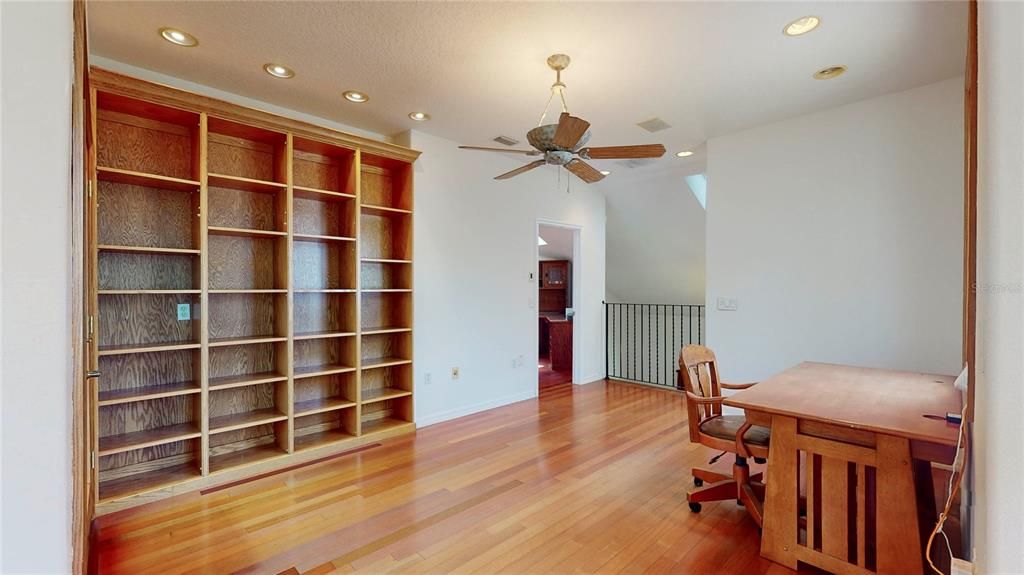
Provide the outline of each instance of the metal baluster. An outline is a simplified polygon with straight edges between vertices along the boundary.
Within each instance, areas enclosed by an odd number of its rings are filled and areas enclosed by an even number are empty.
[[[636,380],[637,368],[637,343],[636,339],[637,335],[637,307],[635,303],[633,306],[633,333],[630,338],[632,342],[633,352],[633,369],[630,373],[631,375],[630,380]]]
[[[702,322],[701,311],[698,307],[698,344],[702,344]]]

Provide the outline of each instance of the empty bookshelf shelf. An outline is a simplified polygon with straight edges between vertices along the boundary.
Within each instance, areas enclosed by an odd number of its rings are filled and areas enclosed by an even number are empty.
[[[100,406],[111,405],[182,395],[201,393],[201,387],[194,382],[175,383],[137,387],[104,391],[100,391],[98,398]]]
[[[400,365],[411,364],[412,360],[396,357],[383,357],[379,358],[374,358],[364,359],[361,365],[362,369],[374,369]]]
[[[184,423],[152,429],[100,437],[99,444],[99,455],[103,456],[148,447],[199,437],[201,434],[199,429],[191,423]]]
[[[275,182],[222,174],[209,173],[208,178],[209,186],[221,187],[251,192],[268,193],[284,191],[287,187],[286,184]]]
[[[261,425],[287,420],[288,416],[274,408],[266,408],[257,410],[215,417],[210,418],[210,434],[215,434]]]
[[[392,388],[384,388],[380,389],[364,390],[362,394],[361,403],[373,403],[386,400],[409,396],[413,393],[407,390]]]
[[[199,192],[200,182],[160,175],[108,167],[97,167],[97,174],[98,180],[154,188],[188,192]]]
[[[341,409],[352,407],[356,406],[356,402],[350,400],[342,397],[328,397],[297,402],[294,407],[295,417],[299,417]]]
[[[257,373],[209,378],[209,388],[211,391],[269,383],[287,381],[288,376],[275,372],[263,372]]]

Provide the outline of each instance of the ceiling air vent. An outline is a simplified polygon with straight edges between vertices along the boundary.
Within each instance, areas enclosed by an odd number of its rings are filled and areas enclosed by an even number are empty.
[[[671,126],[663,120],[659,118],[653,118],[639,123],[636,125],[649,132],[654,133],[670,128]]]
[[[623,160],[616,162],[618,164],[630,169],[634,169],[651,165],[655,163],[656,159],[646,158],[648,159],[635,159]]]
[[[497,137],[493,138],[493,141],[507,146],[511,146],[518,145],[519,141],[509,137],[501,135]]]

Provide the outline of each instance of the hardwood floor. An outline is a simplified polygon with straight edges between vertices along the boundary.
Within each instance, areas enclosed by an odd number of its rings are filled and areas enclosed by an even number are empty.
[[[550,387],[562,385],[571,384],[572,380],[572,374],[571,370],[556,371],[552,369],[550,358],[545,355],[540,355],[538,359],[538,373],[539,389],[543,390]]]
[[[732,502],[706,504],[700,515],[689,512],[684,493],[692,486],[689,467],[706,463],[712,452],[688,442],[684,398],[672,392],[612,382],[600,382],[582,386],[557,386],[541,390],[541,397],[425,428],[410,437],[384,441],[356,453],[238,485],[192,493],[99,518],[96,523],[95,558],[101,573],[452,573],[788,573],[792,572],[758,557],[758,530],[743,510]],[[716,465],[726,469],[732,464],[724,459]]]

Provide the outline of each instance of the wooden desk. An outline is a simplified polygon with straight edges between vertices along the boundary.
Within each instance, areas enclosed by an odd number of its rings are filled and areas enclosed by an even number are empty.
[[[953,377],[805,362],[726,399],[724,404],[744,409],[749,422],[772,427],[768,466],[761,555],[794,569],[800,561],[837,573],[920,574],[924,566],[922,533],[929,532],[935,512],[930,470],[931,462],[951,463],[954,458],[958,427],[922,415],[961,411],[961,398]]]

